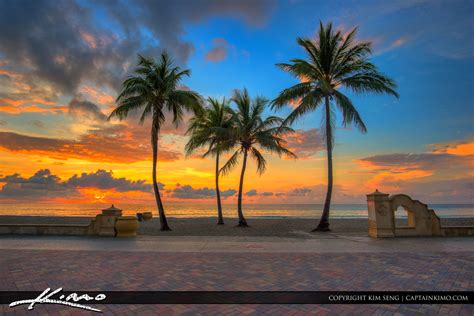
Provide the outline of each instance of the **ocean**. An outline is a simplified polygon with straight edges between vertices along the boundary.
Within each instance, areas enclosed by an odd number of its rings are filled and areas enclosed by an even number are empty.
[[[107,204],[52,204],[48,203],[24,204],[12,204],[0,203],[0,215],[20,215],[43,216],[85,216],[90,217],[100,213],[100,210],[111,206]],[[244,213],[246,217],[252,218],[282,218],[286,217],[303,218],[314,218],[320,216],[323,208],[323,204],[248,204],[244,206]],[[167,215],[171,217],[214,217],[217,213],[215,204],[165,203],[165,210]],[[436,214],[441,217],[474,217],[474,204],[430,204],[429,207],[435,210]],[[333,204],[331,208],[331,217],[336,218],[367,218],[367,204]],[[124,215],[133,215],[138,212],[151,211],[157,215],[156,207],[152,204],[122,204],[115,206],[120,208],[124,211]],[[237,217],[236,204],[223,204],[223,212],[225,217]],[[404,212],[397,211],[397,216],[403,217]]]

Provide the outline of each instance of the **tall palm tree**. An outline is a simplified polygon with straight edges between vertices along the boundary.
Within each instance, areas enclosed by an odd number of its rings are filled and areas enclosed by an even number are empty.
[[[266,161],[261,152],[262,150],[277,154],[280,156],[284,154],[289,156],[296,157],[290,150],[286,148],[286,141],[282,138],[283,134],[294,131],[292,129],[283,125],[283,119],[275,116],[271,116],[264,119],[262,117],[263,112],[269,101],[262,97],[257,97],[252,100],[245,88],[243,91],[235,90],[233,95],[232,100],[237,106],[233,131],[233,141],[237,149],[222,168],[221,171],[224,175],[230,172],[232,168],[238,164],[240,156],[243,156],[243,161],[239,184],[238,201],[238,212],[239,222],[238,226],[244,227],[248,226],[242,210],[242,199],[243,187],[248,155],[255,159],[257,166],[257,172],[262,175],[266,169]]]
[[[122,120],[126,118],[130,112],[142,111],[139,121],[141,125],[149,115],[152,119],[151,134],[151,143],[153,151],[153,168],[152,175],[154,192],[160,219],[161,229],[162,231],[170,230],[166,217],[157,183],[156,174],[158,151],[158,138],[160,129],[165,120],[165,111],[172,112],[173,122],[177,127],[182,120],[183,116],[185,110],[199,113],[201,107],[201,98],[197,92],[180,89],[179,85],[183,77],[190,76],[191,72],[189,69],[183,70],[173,65],[173,62],[166,52],[162,52],[159,62],[138,55],[138,66],[134,75],[128,78],[123,82],[121,91],[117,99],[118,106],[114,109],[109,118],[116,117]]]
[[[292,59],[290,63],[276,64],[280,68],[298,78],[301,82],[289,88],[282,91],[272,103],[272,108],[280,108],[290,102],[296,102],[297,106],[289,115],[284,123],[290,124],[307,113],[322,107],[324,115],[322,129],[325,133],[328,169],[328,187],[323,212],[319,224],[314,231],[329,231],[329,214],[333,184],[333,176],[332,153],[334,142],[334,105],[342,112],[343,125],[347,126],[352,124],[362,132],[366,133],[366,127],[354,105],[348,97],[342,92],[340,88],[357,93],[386,93],[398,97],[395,81],[380,73],[375,65],[370,62],[371,42],[355,42],[357,27],[345,36],[339,31],[335,31],[330,22],[325,27],[320,21],[319,36],[315,41],[302,38],[297,39],[298,44],[303,47],[307,55],[307,59]]]
[[[218,224],[223,225],[224,223],[219,185],[219,179],[220,173],[219,162],[221,154],[232,145],[231,138],[231,128],[233,124],[234,111],[229,106],[230,102],[224,98],[222,101],[212,98],[208,98],[209,107],[205,108],[202,114],[192,118],[187,133],[192,135],[185,147],[186,154],[189,155],[196,151],[198,148],[207,147],[207,151],[203,154],[203,158],[209,155],[215,156],[215,182],[217,203],[218,215]]]

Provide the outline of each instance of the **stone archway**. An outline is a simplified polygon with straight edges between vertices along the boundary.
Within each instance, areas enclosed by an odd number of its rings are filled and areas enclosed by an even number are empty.
[[[408,196],[404,194],[400,194],[391,196],[389,200],[390,200],[391,210],[394,214],[394,224],[395,230],[397,227],[404,228],[415,228],[416,226],[415,214],[414,210],[415,206],[415,201]],[[404,209],[407,214],[406,225],[397,225],[397,219],[396,214],[399,209],[400,208]]]
[[[367,195],[369,230],[369,236],[373,237],[432,236],[474,236],[474,227],[466,226],[441,227],[441,223],[439,218],[432,209],[429,209],[427,205],[404,194],[399,194],[391,196],[380,192],[377,189],[374,193]],[[395,213],[399,207],[403,207],[407,212],[407,226],[397,226],[395,220]]]
[[[369,235],[375,237],[419,236],[428,236],[439,235],[441,231],[440,220],[433,210],[429,209],[427,205],[404,194],[399,194],[391,196],[380,192],[377,189],[374,193],[367,195],[369,218]],[[399,207],[403,207],[407,212],[407,226],[397,226],[396,223],[395,213]]]

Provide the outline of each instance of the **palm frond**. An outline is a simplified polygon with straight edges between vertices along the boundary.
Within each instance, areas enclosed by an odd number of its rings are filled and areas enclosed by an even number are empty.
[[[367,129],[358,112],[354,106],[349,98],[339,91],[335,91],[334,94],[335,99],[338,106],[341,110],[343,115],[343,126],[348,126],[352,124],[356,126],[362,133],[366,133]]]
[[[392,95],[398,98],[400,96],[396,91],[396,83],[391,79],[387,77],[382,74],[373,71],[371,72],[365,72],[348,77],[340,80],[341,84],[357,93],[366,93],[370,92],[375,93],[387,93]]]
[[[283,122],[282,125],[291,125],[297,120],[304,115],[315,110],[320,106],[323,99],[323,96],[320,90],[313,90],[312,92],[303,97],[299,104],[288,116]]]
[[[219,173],[225,176],[225,175],[229,174],[234,167],[238,164],[241,151],[240,147],[238,150],[234,152],[234,153],[229,159],[223,166],[220,170]]]
[[[127,98],[120,101],[118,107],[115,108],[109,116],[108,118],[109,120],[113,118],[113,117],[117,117],[120,121],[121,120],[125,119],[130,112],[135,111],[143,107],[147,104],[148,99],[142,96],[133,96]]]
[[[250,152],[251,152],[251,156],[256,160],[257,166],[257,171],[260,175],[264,173],[266,169],[266,161],[262,154],[255,148],[252,148]]]
[[[312,86],[310,82],[303,83],[298,83],[291,87],[284,90],[272,101],[271,106],[272,109],[278,109],[286,105],[291,102],[295,102],[299,99],[301,99],[311,92]]]

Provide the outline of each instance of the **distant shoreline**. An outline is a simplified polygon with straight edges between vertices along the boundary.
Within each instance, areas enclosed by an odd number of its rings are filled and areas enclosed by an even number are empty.
[[[50,204],[17,204],[13,205],[0,203],[0,216],[11,216],[70,217],[92,217],[100,213],[100,210],[109,207],[109,204],[99,205],[90,205],[76,204],[70,205]],[[245,204],[244,213],[249,219],[276,219],[280,218],[285,219],[311,219],[318,218],[321,214],[323,207],[317,204]],[[199,204],[177,203],[168,203],[166,209],[166,213],[168,217],[180,218],[190,218],[213,217],[216,215],[216,206],[212,203]],[[333,204],[331,208],[331,217],[335,219],[367,219],[367,204]],[[474,204],[429,204],[430,208],[434,209],[437,215],[443,218],[456,218],[473,216],[474,212]],[[157,217],[156,206],[151,204],[133,204],[119,203],[118,207],[124,210],[123,215],[134,215],[139,212],[151,211]],[[236,205],[223,204],[223,212],[225,217],[234,218],[237,216]]]

